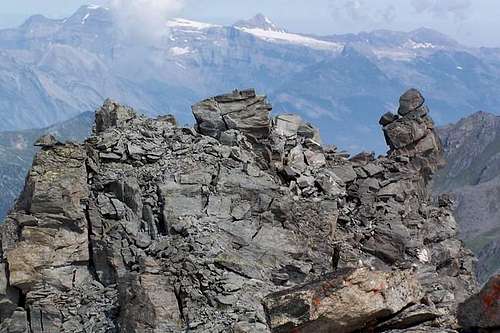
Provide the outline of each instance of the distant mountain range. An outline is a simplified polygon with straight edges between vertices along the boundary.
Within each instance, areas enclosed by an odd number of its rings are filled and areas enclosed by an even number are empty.
[[[479,260],[477,272],[481,282],[485,282],[487,278],[496,272],[500,273],[500,117],[486,112],[478,112],[453,124],[440,128],[439,132],[445,148],[445,153],[448,165],[438,173],[435,180],[434,189],[435,193],[451,192],[455,194],[457,207],[455,211],[455,215],[460,225],[461,237],[476,254]]]
[[[321,125],[324,140],[351,151],[367,149],[381,152],[386,148],[376,126],[378,115],[387,110],[394,110],[393,101],[408,87],[415,86],[423,91],[438,123],[449,123],[478,110],[495,110],[500,101],[500,49],[469,48],[435,31],[424,29],[409,32],[377,31],[367,33],[325,36],[316,36],[289,32],[261,14],[228,27],[178,18],[166,22],[164,36],[151,47],[123,35],[116,25],[111,10],[98,6],[83,6],[69,18],[56,20],[34,15],[18,28],[0,30],[0,130],[23,129],[48,126],[75,116],[84,110],[94,110],[107,96],[130,105],[150,115],[172,113],[183,123],[191,120],[187,106],[203,97],[236,88],[253,87],[268,93],[276,112],[294,112]]]

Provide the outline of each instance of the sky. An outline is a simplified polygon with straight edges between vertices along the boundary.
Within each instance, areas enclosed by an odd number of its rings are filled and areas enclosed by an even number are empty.
[[[102,4],[106,1],[112,1],[117,6],[127,6],[134,9],[140,8],[141,2],[148,3],[150,8],[160,8],[171,15],[223,24],[230,24],[258,13],[263,13],[279,25],[291,31],[318,34],[353,33],[378,29],[385,29],[407,31],[423,27],[432,28],[447,34],[467,45],[500,47],[500,38],[498,34],[500,30],[500,0],[311,0],[307,1],[301,0],[154,0],[91,0],[91,3]],[[0,2],[0,28],[18,25],[27,17],[34,14],[41,14],[55,18],[67,17],[80,6],[90,2],[83,0],[10,0]]]

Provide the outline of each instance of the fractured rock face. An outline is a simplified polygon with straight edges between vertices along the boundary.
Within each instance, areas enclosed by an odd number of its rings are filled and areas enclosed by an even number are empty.
[[[82,264],[85,265],[89,259],[87,223],[80,204],[89,196],[85,163],[86,155],[84,150],[79,146],[69,144],[54,147],[53,149],[44,149],[37,154],[33,167],[29,174],[24,192],[17,205],[18,215],[11,215],[12,221],[7,221],[17,226],[21,239],[14,248],[7,249],[4,253],[9,263],[10,284],[21,289],[25,292],[29,292],[36,284],[43,282],[59,286],[65,283],[57,277],[53,278],[51,270],[55,267],[62,267]],[[66,278],[62,272],[60,279],[72,278],[73,273],[70,269]]]
[[[264,138],[269,135],[270,125],[269,114],[272,108],[267,102],[265,96],[257,96],[254,90],[250,90],[240,91],[236,90],[229,94],[219,96],[200,102],[192,107],[193,113],[196,119],[200,133],[215,137],[219,137],[220,133],[229,130],[234,129],[242,131],[243,133],[250,134],[257,138]]]
[[[6,230],[16,230],[18,236],[10,242],[2,241],[3,262],[8,263],[8,287],[6,300],[13,300],[12,294],[23,294],[17,297],[18,302],[25,298],[25,309],[28,313],[32,312],[31,319],[46,330],[62,332],[63,318],[62,312],[70,307],[67,303],[80,302],[86,295],[74,292],[83,284],[92,281],[91,273],[88,268],[90,251],[88,239],[89,233],[86,217],[82,206],[90,194],[87,179],[86,160],[87,156],[83,147],[72,144],[54,146],[45,146],[36,156],[33,167],[28,176],[24,191],[13,211],[2,226],[4,237]],[[29,317],[16,309],[10,316],[11,325],[18,327],[27,327],[28,323],[18,322]],[[74,294],[73,299],[68,298],[67,293],[71,290]],[[5,298],[0,307],[5,312]],[[32,329],[38,332],[37,327],[33,322]],[[106,327],[105,324],[97,327]]]
[[[385,115],[382,123],[391,148],[390,155],[376,159],[372,153],[363,153],[351,158],[331,146],[321,146],[318,130],[295,115],[283,115],[270,119],[271,106],[251,89],[211,98],[192,106],[197,128],[178,128],[174,119],[166,115],[152,120],[109,100],[97,111],[94,134],[83,144],[44,144],[36,158],[20,199],[0,229],[0,332],[56,332],[125,332],[129,333],[202,332],[288,332],[292,327],[304,332],[353,332],[357,330],[434,332],[458,329],[455,307],[476,292],[473,276],[473,257],[456,238],[456,225],[448,206],[435,207],[430,203],[426,183],[440,163],[441,149],[420,94],[412,91],[401,98],[401,117]]]

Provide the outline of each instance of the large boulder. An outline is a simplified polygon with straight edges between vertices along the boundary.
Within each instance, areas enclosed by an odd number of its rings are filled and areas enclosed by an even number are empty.
[[[369,328],[375,323],[395,314],[410,304],[417,303],[423,295],[420,287],[415,277],[409,272],[374,272],[367,269],[344,269],[324,277],[320,280],[295,288],[278,292],[267,296],[264,301],[269,325],[273,332],[279,333],[292,332],[311,332],[326,333],[330,332],[347,333]]]
[[[196,120],[198,128],[201,133],[215,137],[219,137],[220,133],[228,130],[235,129],[251,135],[257,138],[265,138],[269,135],[270,129],[270,121],[269,114],[272,109],[271,105],[266,101],[266,97],[256,95],[255,90],[248,90],[240,91],[236,90],[229,94],[217,96],[199,103],[193,106],[192,110]]]
[[[397,113],[401,116],[404,116],[411,112],[417,110],[423,106],[425,102],[425,100],[421,93],[416,89],[412,88],[405,92],[400,98],[400,106]]]

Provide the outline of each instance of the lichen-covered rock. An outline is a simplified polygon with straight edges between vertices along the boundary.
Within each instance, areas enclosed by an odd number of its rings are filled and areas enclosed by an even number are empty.
[[[108,100],[96,113],[95,133],[83,144],[44,144],[36,158],[22,195],[0,229],[0,332],[57,332],[125,332],[129,333],[208,332],[269,332],[278,330],[275,319],[288,317],[276,304],[284,300],[275,295],[290,295],[302,290],[316,290],[330,276],[337,286],[324,292],[307,319],[293,318],[293,326],[314,327],[318,333],[336,327],[346,332],[362,329],[382,331],[448,332],[458,328],[455,307],[476,292],[473,274],[474,257],[456,240],[457,228],[448,206],[435,207],[430,203],[427,183],[441,162],[441,148],[421,96],[413,91],[401,100],[401,117],[386,115],[382,123],[392,149],[387,156],[376,159],[371,152],[351,157],[331,146],[322,146],[317,130],[294,115],[282,115],[270,120],[271,106],[251,89],[214,97],[192,106],[197,123],[195,128],[178,128],[174,119],[166,115],[153,120],[136,114],[133,110]],[[328,314],[328,321],[318,320],[318,313]],[[333,313],[346,314],[337,319]]]

